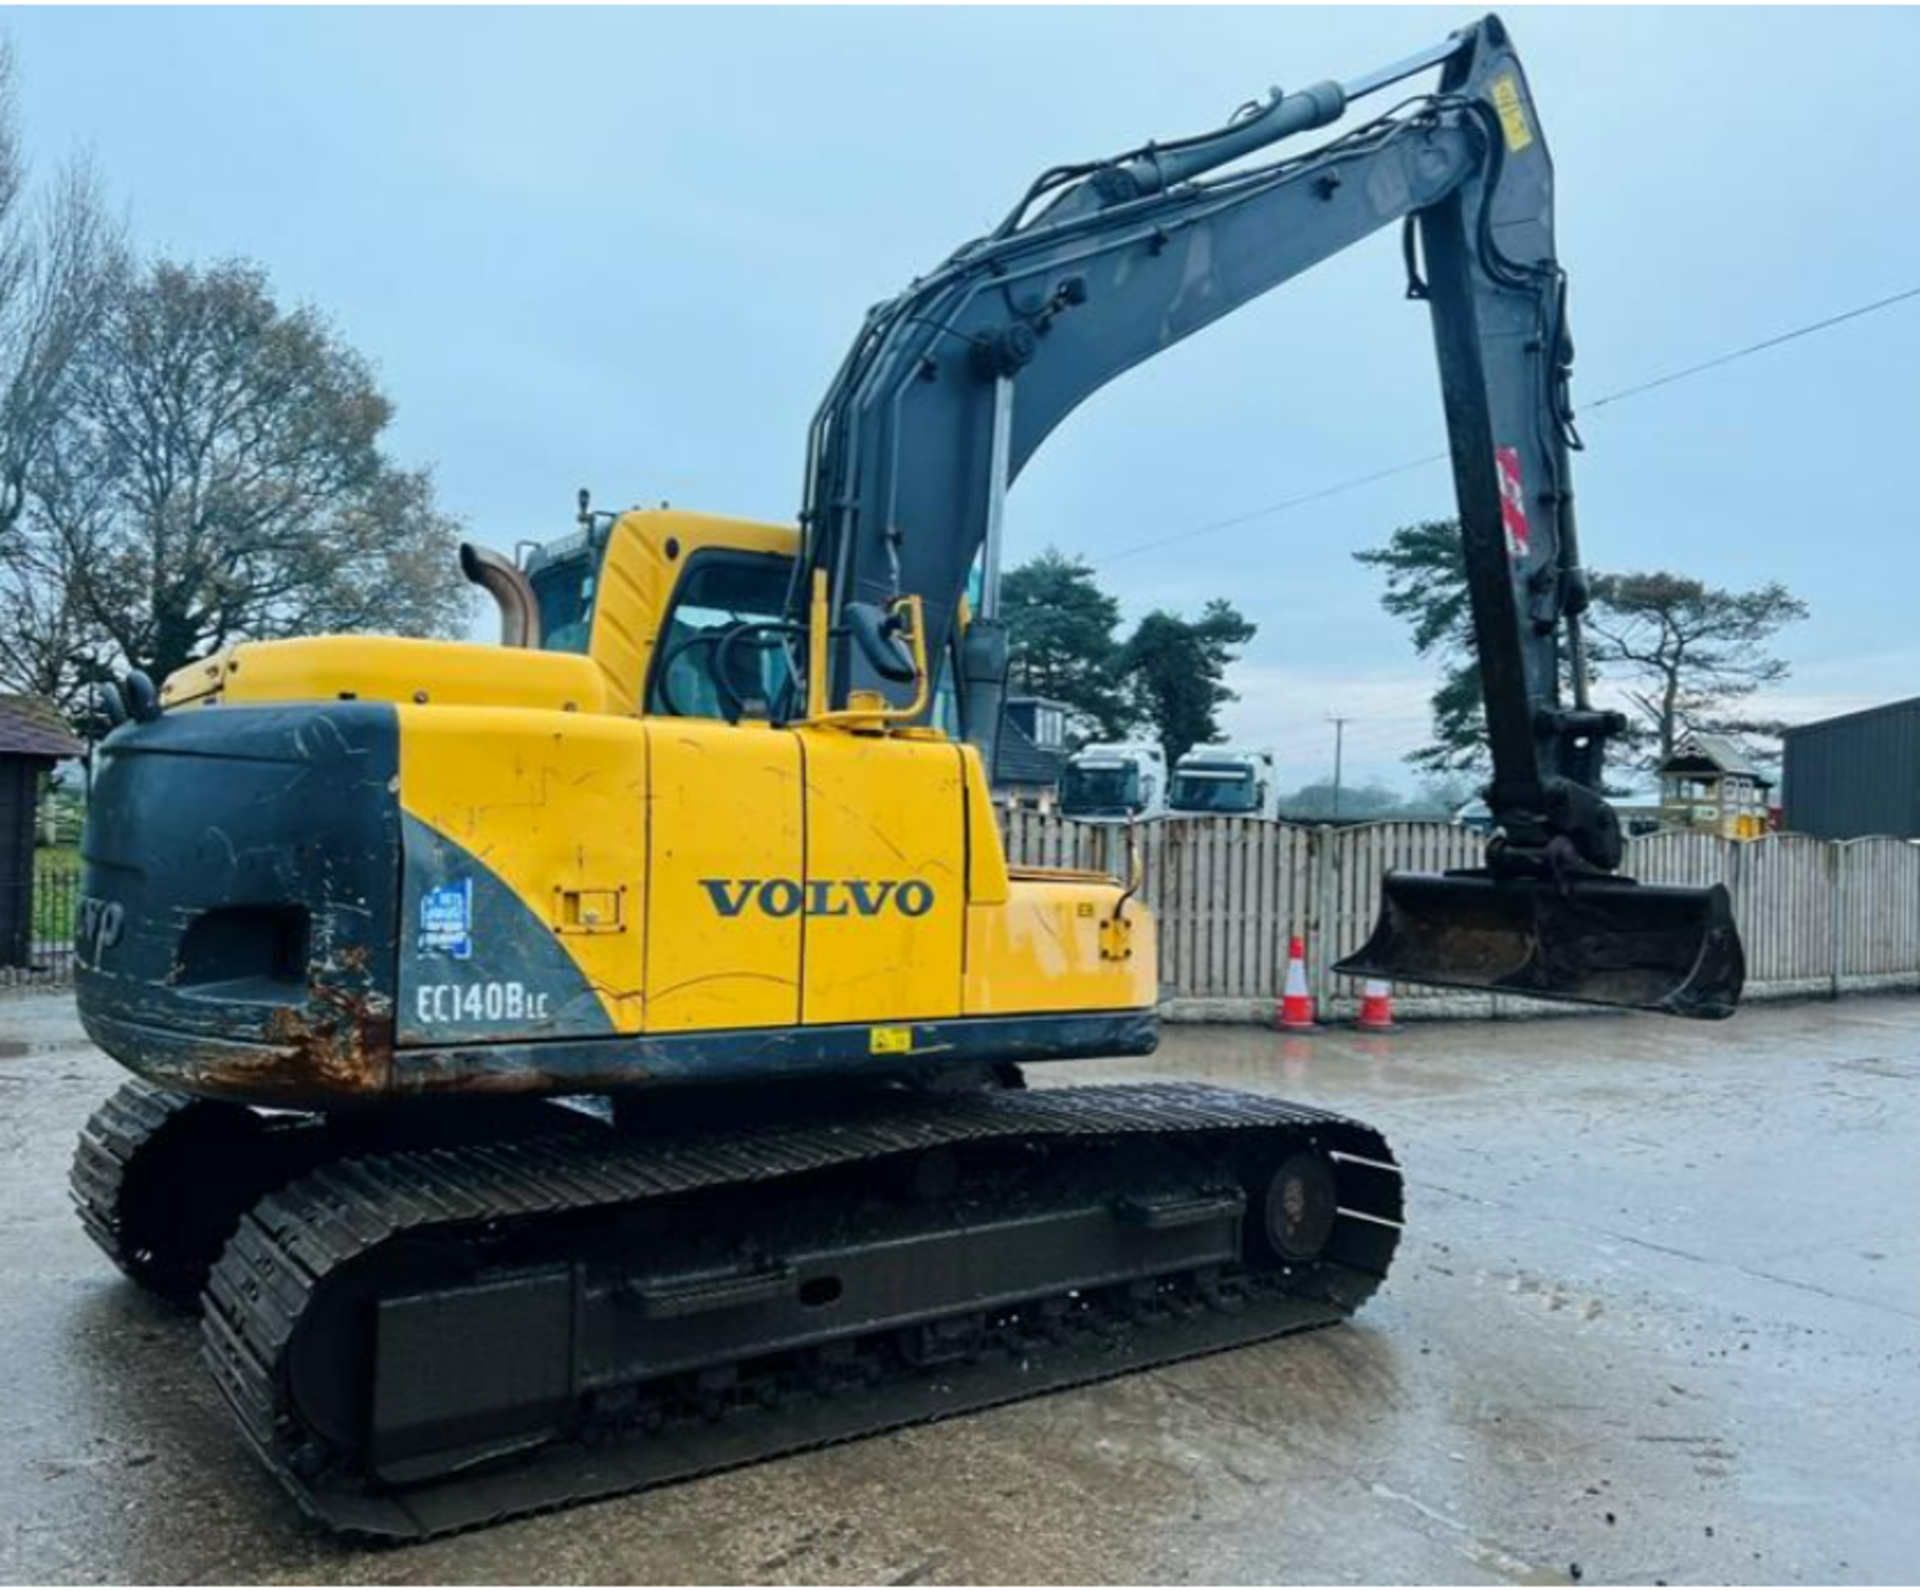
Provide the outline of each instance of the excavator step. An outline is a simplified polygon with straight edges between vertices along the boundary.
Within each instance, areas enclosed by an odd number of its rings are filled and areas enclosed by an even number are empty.
[[[1380,1283],[1399,1238],[1401,1180],[1380,1134],[1358,1122],[1270,1099],[1195,1084],[865,1097],[811,1118],[640,1137],[601,1130],[337,1160],[269,1195],[247,1215],[208,1283],[204,1313],[206,1357],[249,1442],[306,1509],[332,1528],[379,1539],[416,1539],[681,1479],[1331,1323],[1355,1311]],[[1285,1260],[1295,1230],[1302,1161],[1328,1169],[1333,1190],[1311,1260]],[[960,1169],[916,1180],[909,1167],[953,1160]]]

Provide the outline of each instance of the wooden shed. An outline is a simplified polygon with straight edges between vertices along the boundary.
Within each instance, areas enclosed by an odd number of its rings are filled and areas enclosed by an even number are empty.
[[[33,931],[34,828],[42,785],[57,762],[83,755],[83,748],[50,702],[38,696],[0,695],[0,967],[30,965],[34,954]]]

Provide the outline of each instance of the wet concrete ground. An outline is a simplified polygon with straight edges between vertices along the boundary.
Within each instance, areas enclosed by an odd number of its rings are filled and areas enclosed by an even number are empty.
[[[1750,1010],[1720,1026],[1635,1018],[1415,1026],[1386,1037],[1328,1033],[1304,1040],[1235,1029],[1174,1029],[1152,1060],[1053,1068],[1046,1079],[1181,1076],[1270,1091],[1367,1117],[1385,1128],[1410,1172],[1411,1230],[1389,1283],[1355,1325],[665,1490],[397,1552],[346,1550],[315,1532],[243,1453],[195,1359],[196,1328],[123,1283],[80,1233],[63,1191],[71,1138],[117,1072],[81,1038],[62,999],[0,998],[0,1578],[10,1581],[1423,1581],[1913,1581],[1920,1570],[1920,1000],[1902,997]]]

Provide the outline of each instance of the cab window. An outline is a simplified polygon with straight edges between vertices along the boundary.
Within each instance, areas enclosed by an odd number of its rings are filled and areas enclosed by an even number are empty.
[[[599,555],[603,547],[584,533],[539,550],[528,562],[527,573],[539,610],[542,650],[588,653]]]
[[[784,695],[790,678],[786,638],[766,630],[743,635],[722,650],[721,639],[742,624],[766,624],[784,619],[793,564],[783,556],[708,549],[693,553],[681,578],[655,651],[646,702],[648,713],[703,718],[765,718]],[[724,685],[716,672],[725,666]]]
[[[1114,762],[1099,764],[1070,764],[1065,771],[1061,808],[1070,815],[1101,816],[1122,816],[1142,810],[1150,794],[1143,790],[1140,770],[1136,764]]]
[[[1253,813],[1259,809],[1262,794],[1250,771],[1200,767],[1176,771],[1170,787],[1169,804],[1178,811],[1229,814]]]

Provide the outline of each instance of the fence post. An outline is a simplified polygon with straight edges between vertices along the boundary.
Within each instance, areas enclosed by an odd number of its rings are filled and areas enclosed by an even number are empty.
[[[1310,989],[1318,1011],[1330,1016],[1332,951],[1330,941],[1334,920],[1335,849],[1341,832],[1322,823],[1314,828],[1309,841],[1310,875],[1307,938],[1307,963]]]
[[[1843,944],[1846,927],[1845,894],[1846,871],[1842,863],[1843,842],[1829,841],[1825,843],[1828,861],[1830,912],[1830,998],[1838,999],[1841,993],[1843,965]]]
[[[1742,941],[1748,977],[1751,973],[1754,956],[1753,947],[1745,944],[1746,933],[1740,924],[1753,921],[1746,904],[1751,859],[1744,844],[1722,840],[1719,850],[1721,881],[1727,888],[1735,921],[1735,931]]]

